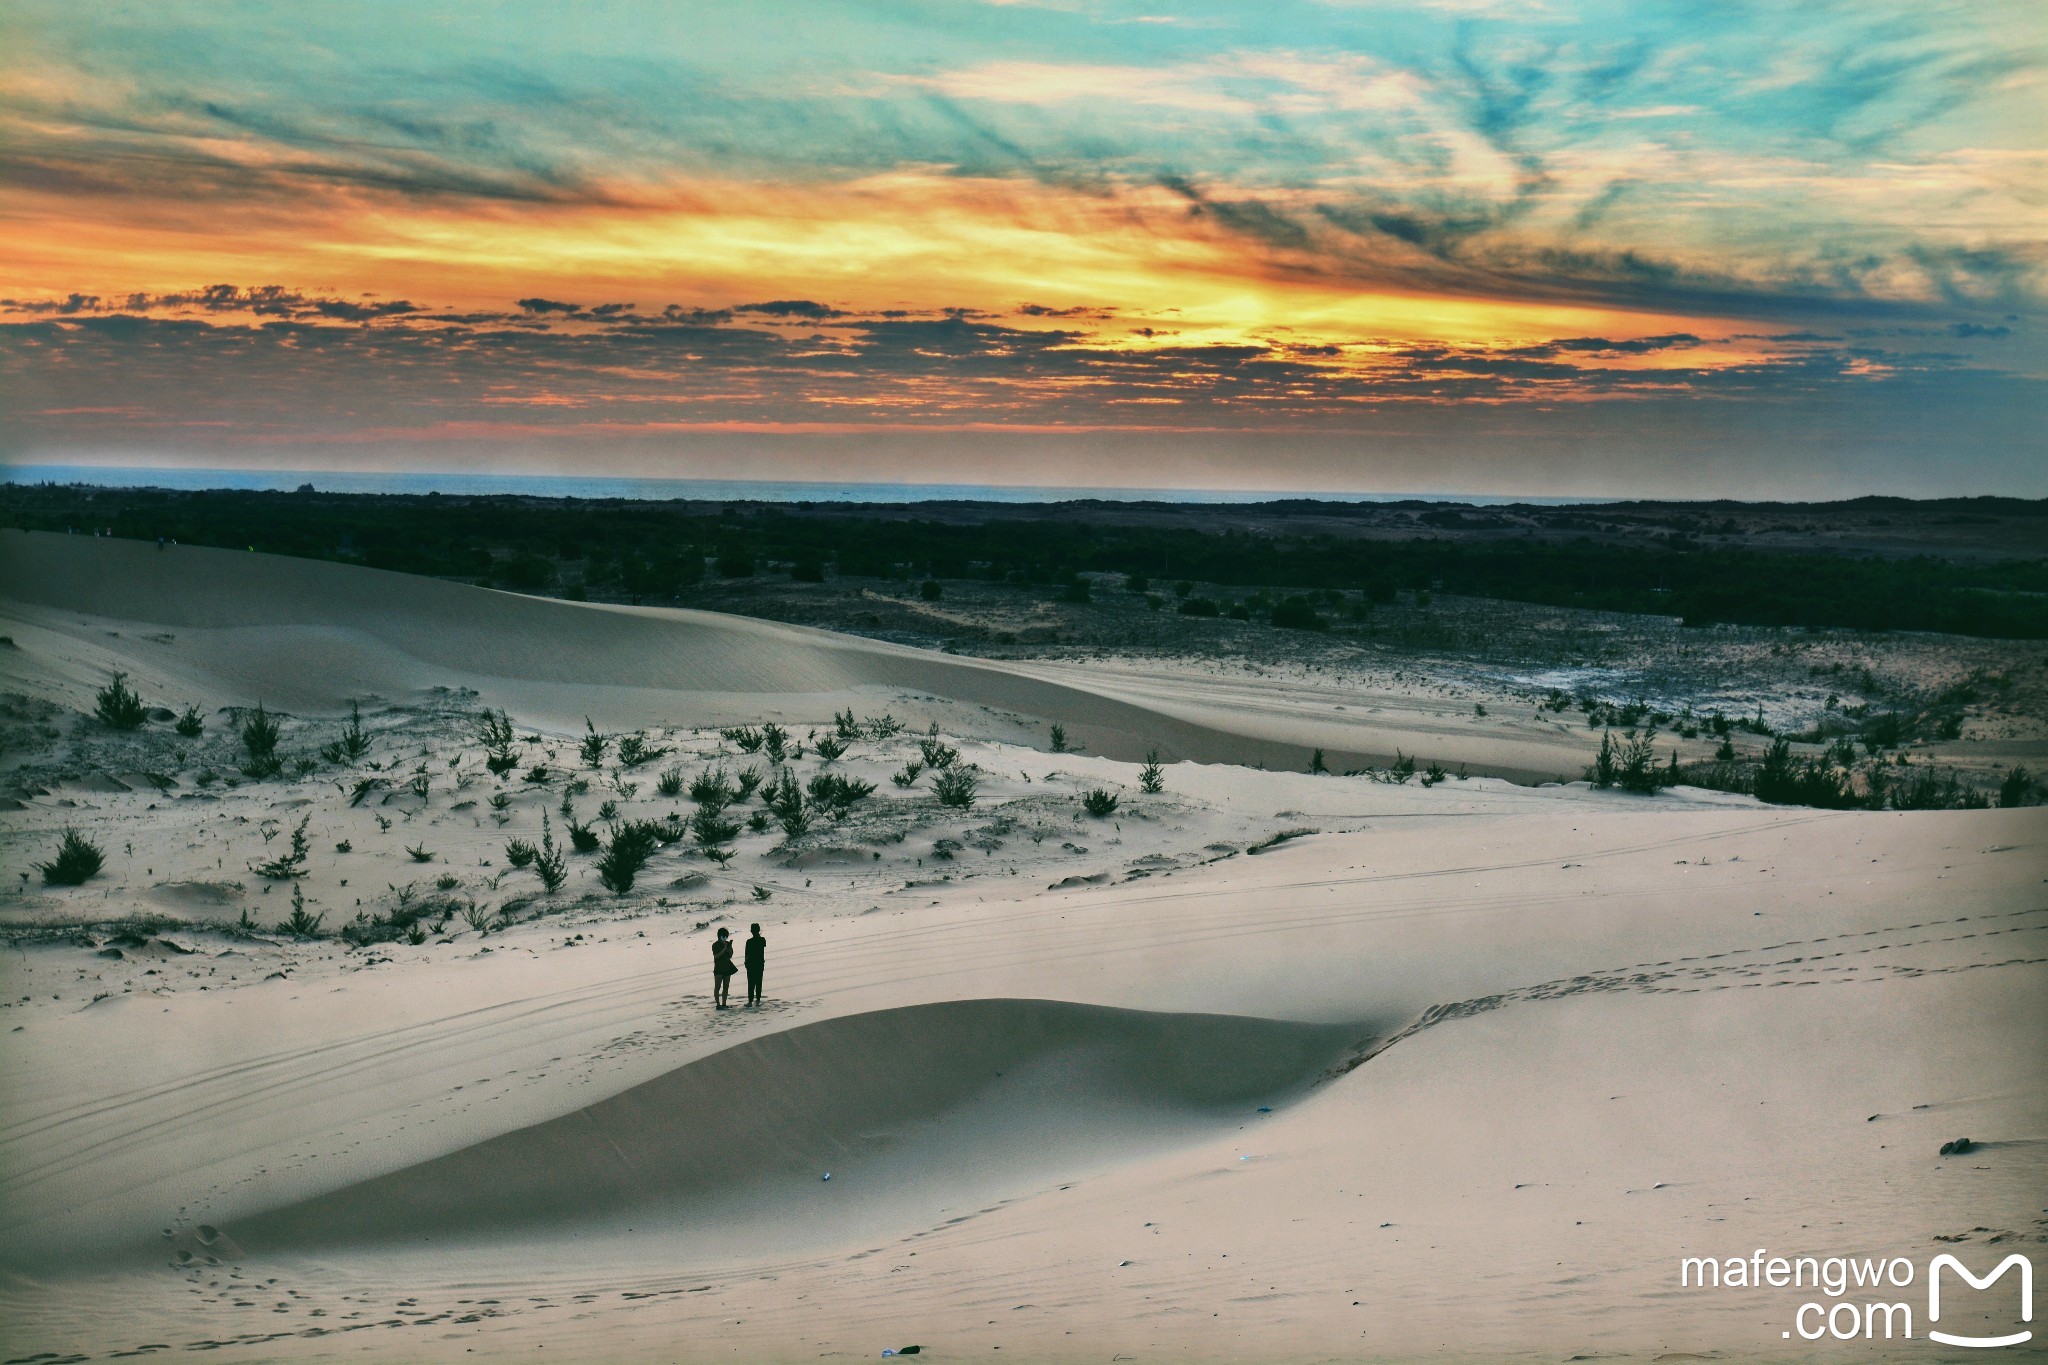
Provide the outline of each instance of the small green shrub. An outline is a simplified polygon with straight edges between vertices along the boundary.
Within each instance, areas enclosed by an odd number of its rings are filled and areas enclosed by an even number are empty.
[[[130,730],[138,728],[147,720],[147,709],[136,692],[125,685],[126,673],[114,672],[107,686],[96,692],[96,714],[101,721],[113,729]]]
[[[658,793],[664,797],[673,798],[680,796],[684,788],[684,775],[680,766],[673,766],[662,771],[656,783]]]
[[[276,752],[281,735],[281,723],[259,702],[258,706],[242,723],[240,735],[249,757],[244,769],[245,774],[253,778],[273,777],[282,770],[282,763]]]
[[[174,723],[175,732],[183,738],[197,738],[204,730],[204,720],[200,709],[195,705],[188,705]]]
[[[595,768],[601,765],[611,742],[611,737],[597,731],[592,721],[586,715],[586,734],[579,743],[579,753],[584,765]]]
[[[1096,788],[1087,792],[1082,799],[1083,807],[1087,814],[1096,818],[1105,818],[1115,813],[1119,804],[1119,796],[1104,789]]]
[[[972,806],[978,793],[979,781],[970,769],[958,765],[945,767],[933,783],[933,792],[941,804],[947,807],[965,809]]]
[[[508,863],[514,868],[525,868],[533,864],[539,853],[534,843],[521,839],[512,839],[505,847],[505,856]]]
[[[551,825],[545,810],[543,816],[543,838],[534,861],[534,868],[546,891],[551,894],[559,891],[566,881],[566,860],[553,839]]]
[[[308,912],[304,899],[303,888],[294,883],[291,914],[276,927],[279,933],[304,938],[318,937],[321,933],[324,914],[312,914]]]
[[[1144,766],[1140,769],[1139,778],[1141,789],[1145,794],[1154,795],[1163,792],[1163,769],[1159,760],[1159,754],[1156,748],[1147,751]]]
[[[617,896],[631,892],[636,877],[652,856],[659,842],[654,830],[648,823],[635,821],[615,827],[597,863],[600,882]]]
[[[99,847],[74,830],[66,829],[57,853],[50,861],[36,864],[45,884],[76,886],[98,874],[104,866],[104,854]]]
[[[269,861],[251,866],[252,870],[270,880],[289,880],[305,875],[309,849],[308,827],[310,815],[301,820],[292,832],[288,851]]]

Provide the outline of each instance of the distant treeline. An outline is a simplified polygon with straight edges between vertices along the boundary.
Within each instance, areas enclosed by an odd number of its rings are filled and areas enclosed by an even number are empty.
[[[494,584],[525,591],[600,591],[654,601],[677,598],[708,574],[737,578],[773,572],[811,581],[840,576],[990,580],[1059,587],[1098,570],[1145,576],[1161,587],[1181,581],[1288,592],[1337,591],[1383,601],[1408,588],[1567,607],[1676,616],[1693,625],[1721,623],[1934,631],[2002,638],[2048,639],[2048,558],[1982,564],[1822,553],[1705,547],[1681,536],[1651,547],[1527,536],[1376,539],[1106,524],[1048,510],[1042,520],[1007,514],[977,523],[951,509],[947,521],[863,514],[859,509],[551,499],[510,496],[374,495],[0,485],[0,523],[36,530],[107,529],[122,537],[258,550]]]

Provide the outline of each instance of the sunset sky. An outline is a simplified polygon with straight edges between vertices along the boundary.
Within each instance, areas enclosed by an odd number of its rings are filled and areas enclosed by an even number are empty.
[[[0,36],[0,462],[90,463],[1550,495],[1844,496],[1867,492],[2048,494],[2048,7],[2026,2],[1433,0],[1422,3],[447,3],[9,3]]]

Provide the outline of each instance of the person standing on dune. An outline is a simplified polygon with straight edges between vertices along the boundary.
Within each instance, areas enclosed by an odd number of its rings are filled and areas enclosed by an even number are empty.
[[[714,1008],[727,1008],[730,982],[736,971],[734,963],[734,948],[727,929],[719,928],[712,949],[714,980]]]
[[[744,962],[748,978],[747,1005],[758,1005],[762,998],[762,985],[765,968],[765,953],[766,941],[757,922],[751,925],[751,936],[745,943]]]

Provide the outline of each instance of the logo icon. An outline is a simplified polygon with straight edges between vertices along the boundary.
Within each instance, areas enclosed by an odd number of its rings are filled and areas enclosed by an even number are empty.
[[[1951,1268],[1974,1289],[1986,1290],[2010,1269],[2018,1267],[2020,1283],[2020,1316],[2022,1321],[2032,1322],[2032,1269],[2030,1261],[2021,1253],[2012,1253],[1988,1274],[1980,1278],[1951,1254],[1937,1255],[1930,1264],[1928,1273],[1929,1297],[1928,1317],[1931,1324],[1940,1320],[1941,1271],[1945,1267]],[[2031,1330],[2024,1330],[2000,1337],[1976,1337],[1949,1334],[1929,1327],[1928,1339],[1952,1346],[1987,1348],[2021,1344],[2032,1339]]]

